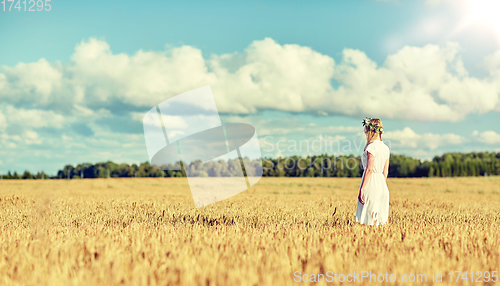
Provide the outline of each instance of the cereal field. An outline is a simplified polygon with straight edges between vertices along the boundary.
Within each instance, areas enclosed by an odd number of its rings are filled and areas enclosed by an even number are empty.
[[[469,271],[488,273],[500,270],[500,177],[388,179],[391,200],[389,225],[378,227],[362,226],[354,222],[359,179],[341,178],[264,178],[252,188],[228,200],[199,209],[194,209],[187,180],[159,178],[72,180],[0,180],[0,285],[292,285],[301,277],[310,280],[317,274],[330,272],[344,275],[366,271],[377,274],[394,274],[398,279],[404,274],[427,274],[427,281],[417,285],[431,285],[433,273],[443,272],[443,285],[472,285],[470,278],[450,283],[449,271]],[[348,284],[375,285],[364,280]],[[409,284],[396,281],[389,285]],[[320,280],[319,285],[328,284]]]

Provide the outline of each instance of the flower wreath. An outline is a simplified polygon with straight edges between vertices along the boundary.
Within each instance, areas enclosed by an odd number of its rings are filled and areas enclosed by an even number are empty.
[[[372,119],[368,117],[367,117],[362,121],[363,126],[367,126],[368,125],[371,131],[380,132],[382,134],[384,133],[384,129],[382,127],[378,127],[378,124],[372,124],[371,121]]]

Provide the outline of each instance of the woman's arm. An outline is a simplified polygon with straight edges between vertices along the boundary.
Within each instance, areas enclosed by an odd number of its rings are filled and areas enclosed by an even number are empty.
[[[384,168],[383,174],[384,174],[386,180],[387,180],[389,169],[389,158],[388,158],[385,163]]]
[[[371,153],[367,152],[367,167],[364,172],[364,174],[359,192],[358,199],[360,203],[364,205],[365,201],[364,200],[364,189],[366,184],[369,180],[370,179],[373,172],[373,170],[374,162],[375,158]]]

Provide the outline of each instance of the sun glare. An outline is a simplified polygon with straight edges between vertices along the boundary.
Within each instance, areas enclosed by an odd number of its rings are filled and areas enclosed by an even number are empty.
[[[475,24],[479,23],[485,25],[489,26],[495,29],[497,35],[500,35],[500,18],[499,14],[500,10],[500,0],[468,0],[468,8],[467,6],[468,15],[467,22],[470,24],[474,23]]]

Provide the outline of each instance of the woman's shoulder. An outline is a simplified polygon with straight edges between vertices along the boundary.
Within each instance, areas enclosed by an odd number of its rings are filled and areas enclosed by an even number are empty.
[[[367,145],[367,147],[370,146],[374,147],[378,147],[381,142],[383,144],[381,145],[386,145],[383,141],[379,140],[375,140],[373,141]]]
[[[366,145],[365,152],[369,152],[373,154],[374,156],[375,151],[377,151],[379,146],[377,142],[382,142],[378,140],[374,141],[373,141]]]
[[[382,144],[384,148],[385,149],[389,150],[390,148],[389,147],[385,142],[381,141],[380,141]]]
[[[383,141],[379,140],[375,140],[367,145],[365,149],[365,151],[370,151],[368,152],[372,153],[383,150],[389,150],[389,147]]]
[[[386,154],[387,152],[387,156],[390,156],[390,150],[389,146],[385,143],[386,142],[380,141],[381,143],[380,145],[383,149]]]

